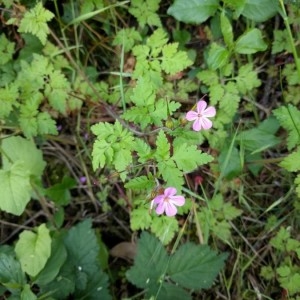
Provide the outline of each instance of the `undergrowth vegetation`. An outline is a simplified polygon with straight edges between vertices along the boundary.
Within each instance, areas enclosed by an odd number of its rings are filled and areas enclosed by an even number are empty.
[[[24,1],[2,0],[0,4],[0,98],[0,299],[31,299],[92,299],[300,299],[300,219],[300,71],[299,44],[300,34],[300,0],[180,0],[170,1],[150,0],[112,1],[106,0]]]

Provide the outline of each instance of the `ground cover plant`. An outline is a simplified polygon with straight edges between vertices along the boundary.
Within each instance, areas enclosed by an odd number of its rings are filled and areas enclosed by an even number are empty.
[[[218,0],[166,1],[154,0],[110,1],[106,0],[20,1],[0,1],[0,157],[0,299],[7,299],[252,299],[300,299],[300,242],[299,238],[300,184],[300,63],[299,52],[300,0]]]

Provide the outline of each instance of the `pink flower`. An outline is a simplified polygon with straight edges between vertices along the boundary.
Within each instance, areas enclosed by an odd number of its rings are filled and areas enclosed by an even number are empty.
[[[207,118],[213,117],[216,115],[216,111],[214,107],[212,106],[207,107],[207,103],[203,100],[201,100],[197,102],[197,110],[196,112],[192,110],[188,112],[187,111],[186,118],[188,121],[194,121],[193,126],[193,130],[196,131],[201,131],[199,130],[204,129],[206,130],[211,128],[212,126],[212,122]]]
[[[176,205],[177,206],[183,206],[185,202],[185,198],[182,196],[176,196],[177,191],[175,187],[170,187],[165,189],[163,194],[157,196],[152,200],[151,205],[151,210],[154,204],[158,205],[157,206],[156,209],[156,213],[159,215],[164,213],[165,212],[167,216],[172,216],[176,215],[177,211]]]

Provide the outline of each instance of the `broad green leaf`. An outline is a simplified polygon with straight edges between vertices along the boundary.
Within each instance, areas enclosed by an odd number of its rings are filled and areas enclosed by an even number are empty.
[[[107,288],[108,282],[108,276],[100,269],[99,256],[99,246],[95,232],[91,227],[92,225],[91,220],[87,219],[69,230],[64,242],[68,253],[68,260],[72,263],[74,272],[75,270],[76,285],[75,294],[77,295],[77,299],[85,298],[90,294],[89,299],[111,299]]]
[[[54,17],[53,13],[48,10],[46,10],[43,6],[41,2],[38,2],[35,7],[25,13],[23,19],[22,17],[21,22],[19,28],[19,32],[30,33],[38,37],[42,43],[42,44],[46,44],[46,41],[49,30],[47,23],[49,21]]]
[[[183,171],[184,172],[190,172],[197,168],[198,166],[211,162],[213,159],[213,157],[205,153],[203,153],[199,150],[197,150],[197,146],[193,145],[188,145],[184,143],[185,144],[177,145],[174,148],[174,153],[172,157],[179,169]]]
[[[188,1],[182,0],[176,0],[169,8],[167,12],[168,14],[173,16],[176,20],[181,21],[187,23],[194,23],[198,24],[202,23],[215,14],[219,6],[219,0],[192,0]]]
[[[0,170],[0,188],[1,194],[0,209],[9,213],[16,215],[21,215],[30,199],[31,194],[32,190],[30,183],[30,175],[26,166],[22,161],[17,161],[8,169],[4,170]]]
[[[39,177],[41,176],[46,165],[45,161],[43,160],[42,151],[36,148],[36,146],[34,142],[30,140],[27,140],[19,136],[14,137],[10,137],[2,140],[2,148],[4,152],[8,155],[9,159],[4,155],[2,156],[3,168],[6,169],[10,168],[11,162],[22,161],[26,169],[26,173],[28,172],[32,175]]]
[[[138,287],[148,289],[147,295],[155,295],[158,290],[159,286],[159,281],[162,275],[165,273],[168,262],[168,255],[163,245],[159,241],[158,239],[146,232],[142,232],[141,236],[137,244],[137,253],[134,262],[134,266],[129,269],[126,273],[127,279]],[[149,299],[150,297],[145,298]]]
[[[61,183],[58,183],[52,186],[46,190],[46,194],[56,203],[60,205],[65,205],[69,204],[71,200],[71,196],[70,189],[74,188],[77,184],[75,180],[72,178],[65,176],[64,176]]]
[[[258,22],[263,22],[274,16],[278,11],[278,7],[279,1],[269,0],[246,0],[245,3],[244,7],[241,13],[242,15],[251,20]]]
[[[225,14],[225,10],[221,15],[220,13],[220,21],[221,29],[224,39],[225,42],[227,46],[230,50],[232,49],[234,44],[234,40],[232,26],[229,20]]]
[[[222,175],[228,179],[232,179],[238,176],[242,171],[242,164],[240,154],[237,148],[233,147],[231,151],[230,151],[229,147],[224,146],[224,147],[220,154],[218,158],[218,161],[220,165],[220,168]]]
[[[199,290],[204,288],[208,288],[212,286],[213,282],[224,265],[224,262],[227,256],[227,254],[218,255],[206,245],[196,245],[192,243],[186,243],[180,247],[171,258],[169,266],[167,272],[171,279],[178,284],[188,288]]]
[[[37,229],[36,233],[26,230],[21,233],[15,247],[15,251],[18,258],[22,266],[22,270],[31,276],[36,276],[44,267],[51,254],[51,238],[48,229],[45,224],[41,224]]]
[[[22,271],[20,263],[11,255],[0,253],[0,284],[6,287],[8,290],[13,291],[20,290],[25,283],[26,282],[25,273]]]
[[[244,54],[252,54],[257,52],[266,50],[267,49],[267,45],[264,41],[262,37],[262,34],[260,30],[256,28],[254,28],[247,31],[238,38],[235,44],[235,50],[237,53]]]
[[[180,287],[170,283],[164,282],[163,282],[159,290],[159,292],[156,299],[159,300],[164,300],[168,299],[177,300],[192,300],[191,296],[187,291]]]
[[[212,70],[216,70],[223,67],[224,66],[228,63],[229,59],[229,52],[226,48],[215,43],[212,43],[208,53],[207,61],[208,67]]]
[[[29,284],[25,284],[23,288],[20,296],[20,300],[33,300],[37,299],[37,296],[32,292]]]
[[[64,245],[60,237],[53,237],[52,240],[51,251],[51,255],[42,271],[39,273],[35,281],[35,283],[41,286],[45,285],[53,281],[55,277],[56,277],[67,258],[67,253]]]

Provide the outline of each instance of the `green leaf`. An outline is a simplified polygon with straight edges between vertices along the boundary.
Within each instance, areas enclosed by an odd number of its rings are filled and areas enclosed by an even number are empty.
[[[9,213],[16,215],[21,215],[30,199],[32,189],[30,183],[30,175],[26,166],[22,161],[17,161],[8,169],[6,166],[6,170],[0,170],[0,186],[1,194],[0,209]]]
[[[94,144],[92,153],[93,161],[92,160],[94,171],[99,167],[103,168],[106,164],[107,165],[113,164],[118,172],[122,172],[121,177],[124,181],[128,172],[124,172],[127,166],[129,166],[132,161],[132,157],[131,153],[134,149],[134,138],[131,132],[125,129],[117,120],[114,125],[107,123],[99,123],[91,127],[92,132],[97,135],[97,139]]]
[[[161,22],[159,17],[157,13],[156,12],[158,11],[159,7],[160,0],[131,0],[131,5],[129,9],[129,13],[131,14],[137,19],[140,26],[143,27],[146,25],[153,26],[162,27]]]
[[[222,268],[223,268],[225,259],[227,258],[227,254],[218,255],[207,246],[205,245],[196,245],[192,243],[187,243],[182,245],[171,258],[170,263],[168,267],[168,274],[172,280],[178,284],[183,286],[187,288],[199,290],[204,288],[208,288],[212,286],[213,282]]]
[[[33,300],[37,299],[37,296],[32,292],[29,284],[25,284],[21,293],[20,298],[22,300]]]
[[[19,28],[19,32],[30,33],[38,37],[44,46],[46,43],[46,41],[49,30],[47,23],[49,21],[54,17],[54,14],[47,10],[43,8],[42,2],[38,2],[35,7],[25,13],[24,16],[21,21]]]
[[[163,245],[167,245],[174,238],[176,231],[177,233],[179,228],[177,219],[175,218],[171,218],[167,216],[161,215],[163,216],[158,216],[154,217],[151,226],[151,232],[155,234],[155,236],[159,238]]]
[[[161,68],[168,74],[173,75],[183,70],[192,64],[192,62],[188,57],[186,52],[177,50],[178,46],[178,43],[171,43],[164,46],[163,45],[162,52],[162,57]]]
[[[238,176],[242,171],[242,166],[240,154],[237,148],[235,147],[234,146],[231,150],[229,147],[224,146],[224,147],[220,154],[218,158],[218,161],[220,165],[220,169],[223,176],[228,179],[232,179]]]
[[[274,16],[278,11],[278,5],[279,1],[269,0],[246,0],[245,3],[244,7],[241,13],[242,15],[251,20],[258,22],[263,22]]]
[[[208,67],[212,70],[216,70],[223,67],[224,66],[228,63],[229,59],[229,52],[226,48],[215,43],[212,43],[208,53],[207,62]]]
[[[222,14],[220,14],[220,21],[221,29],[224,39],[225,42],[227,46],[230,50],[233,48],[234,44],[234,40],[232,26],[229,20],[225,14],[225,12],[224,10]]]
[[[127,189],[140,190],[146,190],[154,187],[155,184],[153,179],[150,179],[146,176],[140,176],[130,180],[125,184],[125,188]]]
[[[70,189],[74,188],[76,185],[76,181],[72,178],[65,176],[64,176],[61,183],[58,183],[52,186],[46,190],[46,194],[56,203],[63,206],[69,204],[71,200],[71,196]]]
[[[277,123],[277,125],[274,132],[271,132],[265,131],[265,125],[271,125],[272,120],[269,118],[262,123],[256,128],[254,128],[240,132],[237,137],[236,140],[240,142],[240,145],[244,147],[247,150],[252,152],[252,154],[259,152],[261,152],[269,148],[273,147],[279,143],[280,143],[280,139],[274,135],[277,131],[279,127]]]
[[[178,169],[175,163],[172,159],[168,159],[170,160],[159,162],[157,165],[159,172],[162,176],[165,181],[167,186],[175,187],[179,193],[180,189],[181,190],[184,183],[183,172]]]
[[[130,226],[133,231],[140,230],[144,230],[149,228],[152,222],[152,218],[150,214],[149,207],[150,209],[150,204],[149,202],[148,207],[144,206],[140,206],[140,207],[133,210],[130,215]]]
[[[155,153],[155,157],[159,163],[161,161],[168,160],[170,157],[170,144],[163,130],[160,130],[157,137],[156,144],[157,148]]]
[[[133,28],[126,28],[119,31],[118,31],[113,41],[113,45],[119,45],[123,47],[125,52],[129,52],[133,47],[136,43],[142,41],[142,39],[141,35],[138,31]]]
[[[108,290],[108,276],[100,269],[99,256],[99,245],[95,231],[91,228],[92,224],[91,220],[87,219],[70,229],[64,241],[68,254],[68,260],[73,264],[73,271],[75,274],[76,290],[75,288],[76,299],[85,299],[89,294],[89,299],[95,300],[98,299],[111,299]]]
[[[198,24],[202,23],[215,14],[219,6],[219,0],[192,0],[188,1],[182,0],[176,0],[169,8],[167,12],[168,14],[173,16],[176,20],[181,21],[187,23],[194,23]]]
[[[211,162],[213,159],[213,157],[205,153],[203,153],[199,150],[197,150],[197,146],[193,145],[188,145],[185,143],[180,145],[176,145],[174,148],[174,154],[172,158],[175,162],[178,168],[184,172],[190,172],[197,168],[198,166]]]
[[[14,106],[17,107],[19,106],[17,100],[19,94],[17,86],[13,84],[9,85],[7,85],[3,88],[0,88],[0,101],[1,105],[0,110],[0,118],[6,118],[12,111]],[[1,46],[1,41],[0,44]]]
[[[62,266],[66,260],[67,258],[67,252],[61,238],[59,237],[53,237],[52,240],[51,251],[51,255],[48,260],[45,266],[39,274],[35,280],[35,283],[39,285],[39,286],[43,286],[53,281],[54,279],[58,274]]]
[[[14,53],[15,43],[9,41],[4,34],[1,34],[0,37],[0,65],[4,65],[12,59]]]
[[[11,164],[18,161],[23,161],[24,165],[26,169],[26,173],[28,172],[32,175],[39,177],[41,176],[46,165],[45,161],[43,159],[41,150],[37,149],[35,144],[32,140],[27,140],[19,136],[14,137],[5,138],[2,142],[2,148],[4,152],[8,155],[9,159],[4,155],[2,156],[3,168],[6,169],[10,168]]]
[[[255,88],[260,86],[261,85],[261,81],[258,77],[257,71],[253,70],[253,64],[249,63],[251,64],[246,64],[240,67],[238,72],[238,76],[235,78],[236,80],[237,87],[241,94],[245,94]]]
[[[149,299],[148,295],[155,295],[158,290],[159,286],[159,281],[161,277],[165,272],[168,262],[168,255],[163,245],[159,241],[158,239],[146,232],[142,232],[141,236],[137,244],[137,254],[134,261],[134,266],[129,269],[126,273],[127,279],[138,287],[148,289],[146,299]]]
[[[286,51],[292,54],[292,49],[287,30],[286,29],[284,30],[274,30],[274,35],[272,45],[272,54],[281,53],[279,52]]]
[[[44,267],[47,261],[51,254],[51,238],[49,234],[49,231],[45,224],[41,224],[37,229],[37,233],[26,230],[21,233],[15,247],[15,251],[18,258],[22,266],[22,270],[31,276],[36,276]]]
[[[11,255],[0,253],[0,281],[1,285],[5,286],[7,289],[13,292],[14,291],[20,290],[25,283],[26,282],[25,273],[22,271],[20,263]]]
[[[244,54],[252,54],[257,52],[266,50],[267,49],[267,45],[264,41],[262,37],[262,34],[260,30],[256,28],[254,28],[247,31],[238,38],[235,44],[235,50],[237,53]]]
[[[296,172],[300,170],[300,148],[297,149],[297,150],[285,157],[281,163],[279,165],[284,168],[290,172]]]
[[[278,120],[282,127],[288,131],[287,145],[289,150],[300,144],[300,111],[294,106],[290,104],[286,107],[287,106],[282,106],[277,109],[273,110],[273,112],[275,116]]]

